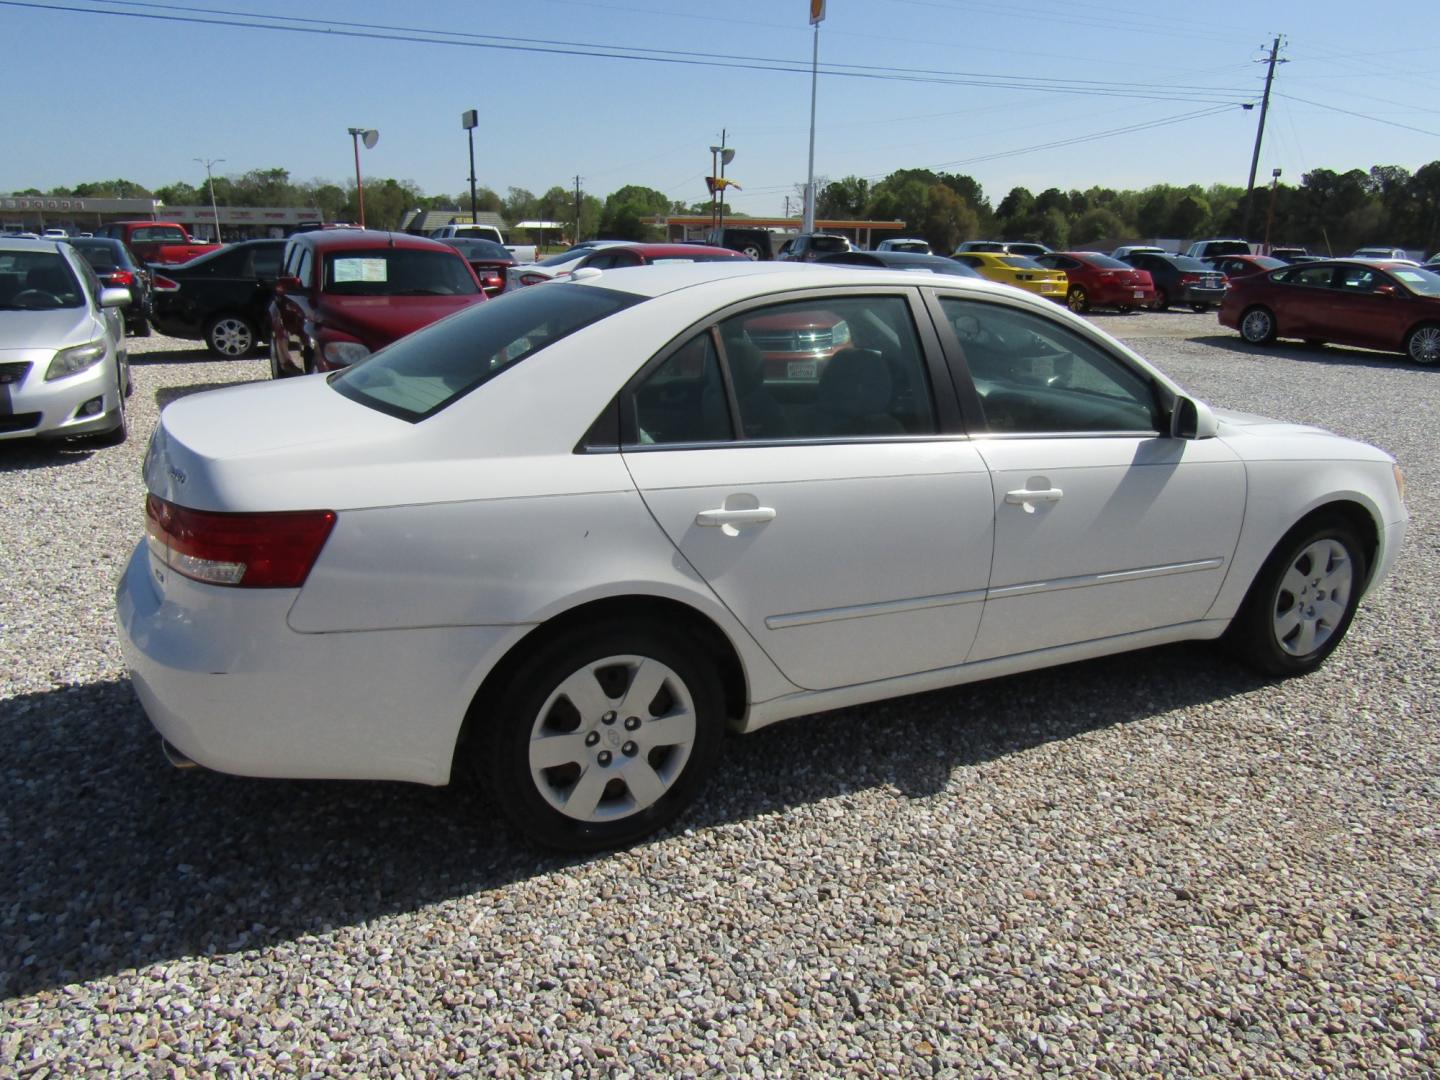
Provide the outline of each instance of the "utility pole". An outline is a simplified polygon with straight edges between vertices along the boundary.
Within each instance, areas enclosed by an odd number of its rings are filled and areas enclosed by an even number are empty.
[[[215,243],[222,243],[218,213],[213,183],[212,167],[217,164],[222,163],[227,159],[213,159],[195,158],[194,160],[204,165],[207,172],[207,179],[212,207],[212,214],[215,230]]]
[[[572,239],[572,244],[578,244],[580,240],[581,206],[581,186],[582,177],[578,174],[574,177],[575,191],[575,226],[574,235]]]
[[[473,132],[478,123],[478,110],[473,109],[462,112],[462,127],[467,131],[469,143],[469,163],[470,167],[469,176],[472,224],[478,223],[477,210],[477,196],[474,153]]]
[[[718,187],[718,227],[723,235],[726,190],[723,182]],[[727,161],[726,148],[727,129],[722,128],[722,138],[720,146],[719,167],[719,178],[723,181],[725,166]]]
[[[1248,240],[1252,215],[1253,195],[1256,175],[1271,91],[1278,54],[1283,37],[1277,34],[1273,41],[1270,49],[1265,86],[1250,168],[1242,223],[1241,238]]]
[[[815,232],[816,200],[814,177],[814,163],[816,104],[818,81],[818,45],[819,25],[825,16],[825,0],[811,0],[811,23],[813,28],[812,87],[810,110],[809,147],[807,177],[801,232],[809,234]]]

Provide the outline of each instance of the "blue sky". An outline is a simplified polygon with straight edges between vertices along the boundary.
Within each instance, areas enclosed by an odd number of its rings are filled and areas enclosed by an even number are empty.
[[[476,152],[479,183],[496,189],[570,187],[575,173],[596,196],[635,182],[689,202],[705,199],[704,176],[723,127],[738,153],[728,172],[744,186],[731,203],[749,214],[778,214],[806,173],[812,37],[806,0],[528,0],[524,2],[350,0],[31,0],[22,7],[4,0],[0,12],[8,102],[0,192],[124,176],[150,186],[205,178],[194,157],[224,158],[221,174],[284,166],[296,180],[354,177],[348,126],[377,127],[379,145],[362,153],[364,174],[414,180],[428,193],[459,192],[469,185],[462,110],[480,108]],[[815,174],[878,178],[899,167],[929,167],[971,174],[995,203],[1011,188],[1142,187],[1155,182],[1245,183],[1258,113],[1238,107],[1261,96],[1264,48],[1276,32],[1286,35],[1257,183],[1278,166],[1292,184],[1309,169],[1398,164],[1413,170],[1440,156],[1440,3],[1371,5],[1312,0],[1245,5],[1065,0],[830,0],[819,40],[820,60],[869,77],[820,75]],[[800,68],[786,71],[574,55],[609,49],[681,60]],[[254,23],[268,15],[324,34],[176,21],[174,17]],[[1150,122],[1158,126],[1022,153],[1014,152]]]

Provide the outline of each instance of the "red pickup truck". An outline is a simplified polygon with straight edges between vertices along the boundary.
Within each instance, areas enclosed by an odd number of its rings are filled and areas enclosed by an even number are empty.
[[[143,220],[110,223],[95,231],[95,235],[110,237],[124,241],[142,262],[154,265],[175,265],[187,262],[199,256],[218,249],[223,245],[196,240],[179,223]]]

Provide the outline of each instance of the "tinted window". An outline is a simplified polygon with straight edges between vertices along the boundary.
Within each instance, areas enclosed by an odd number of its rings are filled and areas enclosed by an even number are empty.
[[[1150,432],[1161,430],[1154,386],[1146,376],[1133,370],[1119,358],[1053,320],[1005,306],[956,298],[941,298],[942,311],[956,333],[990,431],[1003,433]]]
[[[480,291],[462,257],[446,252],[395,248],[339,250],[324,257],[324,290],[332,295],[381,296],[473,295]]]
[[[1090,266],[1101,269],[1117,269],[1126,270],[1133,269],[1130,265],[1112,257],[1100,254],[1087,256],[1085,260]]]
[[[332,385],[345,396],[376,409],[413,422],[430,416],[511,366],[572,333],[640,301],[640,297],[589,287],[557,284],[519,290],[498,300],[479,304],[407,336],[370,357],[332,377]]]
[[[1274,280],[1281,281],[1286,283],[1316,287],[1329,287],[1334,273],[1334,267],[1330,265],[1306,265],[1302,264],[1285,271],[1277,272],[1274,276]]]
[[[636,441],[643,445],[729,441],[732,437],[730,412],[718,357],[710,331],[706,331],[687,341],[649,374],[630,397]]]
[[[47,310],[59,308],[78,308],[84,306],[86,299],[73,269],[62,255],[53,251],[11,251],[0,253],[0,300],[0,308],[11,310]]]
[[[1165,261],[1181,270],[1191,272],[1209,272],[1211,268],[1196,258],[1188,256],[1175,256]]]
[[[89,245],[81,246],[77,245],[77,251],[90,266],[101,272],[108,272],[117,268],[118,264],[115,250],[107,245]]]
[[[131,235],[132,241],[144,242],[185,243],[186,239],[184,233],[176,226],[150,226],[135,229]]]
[[[278,276],[282,251],[280,247],[273,245],[251,248],[252,261],[250,271],[252,276],[268,280],[272,280]]]
[[[1029,257],[1017,255],[1006,255],[999,257],[1001,262],[1010,267],[1020,269],[1046,269],[1042,265]]]
[[[1385,275],[1371,268],[1363,266],[1342,266],[1334,280],[1334,286],[1348,291],[1361,292],[1372,292],[1379,284],[1394,284]]]
[[[848,250],[850,246],[848,240],[843,237],[833,236],[814,236],[811,241],[811,250],[824,253]]]

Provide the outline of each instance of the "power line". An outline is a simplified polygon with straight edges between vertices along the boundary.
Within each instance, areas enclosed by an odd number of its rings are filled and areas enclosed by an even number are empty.
[[[1335,112],[1398,128],[1432,136],[1440,137],[1440,132],[1409,125],[1363,113],[1275,91],[1275,96]]]
[[[809,68],[786,58],[746,56],[739,54],[703,54],[682,50],[640,49],[596,43],[486,35],[392,25],[265,15],[223,9],[139,2],[135,0],[92,0],[110,7],[82,7],[72,3],[49,3],[36,0],[0,0],[2,6],[187,24],[422,44],[433,44],[494,50],[632,60],[675,65],[809,74]],[[1009,76],[939,70],[923,71],[831,62],[820,70],[829,77],[983,87],[1051,93],[1153,100],[1209,101],[1230,104],[1247,93],[1207,87],[1059,79],[1037,76]],[[118,7],[156,10],[112,10]]]

